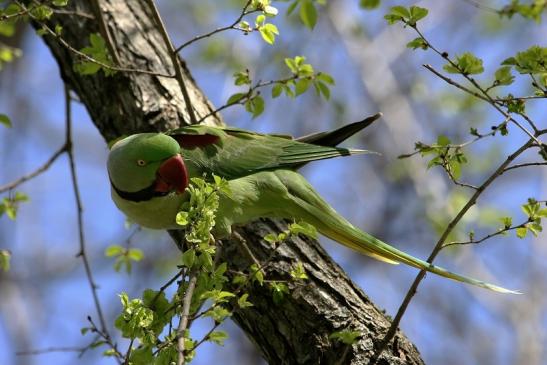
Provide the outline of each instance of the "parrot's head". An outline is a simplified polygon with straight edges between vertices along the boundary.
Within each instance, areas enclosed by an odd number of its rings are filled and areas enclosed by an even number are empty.
[[[147,194],[151,196],[162,195],[172,191],[183,193],[189,183],[187,170],[180,153],[180,147],[177,141],[169,136],[159,133],[143,133],[129,136],[120,140],[113,145],[109,154],[107,166],[110,179],[114,188],[120,195],[124,193],[130,194],[135,193]]]

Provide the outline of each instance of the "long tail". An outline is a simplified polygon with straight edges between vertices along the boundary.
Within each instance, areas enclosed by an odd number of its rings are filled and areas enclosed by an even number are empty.
[[[511,290],[472,278],[453,273],[443,268],[414,257],[385,243],[378,239],[356,228],[341,216],[320,197],[301,175],[295,173],[291,176],[279,176],[289,188],[291,199],[295,204],[290,209],[292,218],[299,218],[315,226],[321,234],[361,253],[382,261],[393,264],[402,263],[457,281],[503,293],[521,294],[520,292]]]
[[[382,113],[377,113],[360,121],[345,125],[334,130],[316,133],[296,138],[298,141],[317,145],[334,147],[353,135],[370,125],[382,116]]]

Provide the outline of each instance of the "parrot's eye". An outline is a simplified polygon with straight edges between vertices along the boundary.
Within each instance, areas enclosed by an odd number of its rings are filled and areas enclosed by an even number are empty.
[[[137,160],[137,165],[140,166],[144,166],[146,165],[146,161],[141,159]]]

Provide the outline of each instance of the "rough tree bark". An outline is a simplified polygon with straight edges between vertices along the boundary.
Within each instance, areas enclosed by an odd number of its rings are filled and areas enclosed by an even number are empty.
[[[271,289],[255,285],[249,290],[253,307],[236,312],[233,318],[255,344],[270,364],[367,364],[375,346],[390,325],[389,320],[332,260],[316,241],[305,239],[293,239],[272,252],[272,247],[261,239],[266,233],[287,228],[282,221],[261,220],[236,229],[246,241],[254,257],[262,261],[273,255],[273,261],[266,271],[267,276],[275,279],[288,278],[291,269],[297,261],[302,262],[310,279],[303,284],[293,285],[290,294],[279,304],[273,304]],[[81,76],[73,71],[73,66],[80,58],[54,37],[45,35],[44,39],[58,62],[62,78],[84,103],[96,126],[107,141],[124,134],[172,128],[189,122],[189,118],[177,79],[133,72],[119,72],[111,77],[105,77],[102,72],[91,76]],[[145,1],[100,0],[103,17],[110,34],[111,45],[118,55],[121,67],[148,70],[164,74],[174,74],[172,62],[150,8]],[[57,15],[49,21],[50,27],[60,23],[63,27],[63,38],[76,50],[88,45],[89,34],[100,31],[98,19],[76,15]],[[377,364],[424,364],[417,350],[400,331]],[[243,270],[252,263],[248,253],[234,239],[223,243],[222,254],[233,270]],[[212,107],[192,78],[188,70],[184,67],[185,83],[198,118],[210,112]],[[355,345],[347,346],[329,339],[330,333],[347,328],[362,332],[362,337]],[[94,14],[89,0],[74,0],[69,2],[70,9],[87,14]],[[209,122],[222,123],[219,119],[209,118]]]

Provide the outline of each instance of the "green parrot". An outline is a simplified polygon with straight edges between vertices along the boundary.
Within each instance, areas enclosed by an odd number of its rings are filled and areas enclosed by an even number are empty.
[[[156,229],[181,229],[174,220],[183,203],[188,199],[187,189],[190,178],[216,175],[227,180],[231,191],[230,195],[220,194],[213,236],[218,239],[230,237],[232,225],[245,223],[261,217],[293,219],[311,224],[323,235],[360,253],[391,264],[403,263],[447,278],[504,293],[518,293],[513,291],[478,280],[453,273],[414,257],[385,243],[352,225],[325,202],[301,174],[295,170],[311,161],[365,153],[369,151],[336,147],[341,142],[367,126],[380,117],[380,113],[360,121],[329,132],[319,133],[295,139],[286,136],[257,133],[236,128],[195,125],[180,128],[167,133],[143,133],[131,135],[116,142],[111,149],[107,164],[112,197],[117,207],[127,215],[130,220],[145,227]]]

